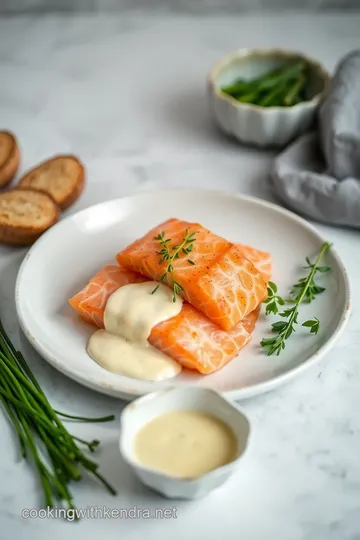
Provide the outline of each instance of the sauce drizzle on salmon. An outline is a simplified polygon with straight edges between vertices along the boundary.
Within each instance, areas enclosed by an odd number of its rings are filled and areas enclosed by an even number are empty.
[[[239,350],[249,342],[259,314],[260,306],[255,309],[229,332],[224,331],[189,304],[184,304],[181,313],[177,316],[156,326],[152,331],[149,340],[151,344],[178,361],[183,366],[206,374],[220,369],[238,354]],[[71,298],[69,302],[76,312],[86,321],[100,328],[104,328],[103,317],[107,300],[117,289],[130,283],[138,283],[149,280],[145,277],[116,264],[109,264],[97,273],[82,290]],[[269,254],[251,247],[239,245],[239,249],[243,249],[246,255],[262,273],[264,281],[268,281],[271,276],[271,259]]]

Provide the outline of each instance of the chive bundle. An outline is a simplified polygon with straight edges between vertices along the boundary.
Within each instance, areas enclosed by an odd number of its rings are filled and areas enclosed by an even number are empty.
[[[306,100],[305,89],[307,78],[307,69],[304,62],[296,62],[277,69],[251,80],[243,80],[239,79],[229,86],[221,88],[222,92],[234,98],[240,102],[252,104],[264,107],[272,107],[276,106],[289,107]]]
[[[111,494],[115,495],[116,491],[99,473],[97,463],[91,460],[81,451],[76,442],[81,443],[91,452],[99,445],[99,441],[95,440],[88,442],[71,435],[64,426],[58,416],[88,422],[103,422],[113,420],[115,416],[110,416],[99,418],[87,418],[68,415],[53,409],[21,353],[15,349],[7,335],[0,320],[0,401],[18,436],[22,457],[27,460],[31,458],[39,476],[43,488],[45,505],[52,508],[55,500],[62,501],[67,508],[74,508],[73,499],[68,487],[69,481],[80,481],[82,477],[81,467],[93,475],[100,481]]]

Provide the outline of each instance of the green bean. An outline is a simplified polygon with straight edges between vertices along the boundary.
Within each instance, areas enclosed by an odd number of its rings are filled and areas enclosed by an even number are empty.
[[[284,99],[284,104],[288,106],[294,105],[300,95],[300,94],[304,87],[306,80],[305,74],[301,74],[299,78],[295,81],[286,95]]]
[[[221,91],[242,103],[254,104],[265,107],[278,106],[291,106],[304,99],[304,89],[306,82],[306,66],[304,62],[300,61],[299,62],[291,63],[261,75],[253,79],[247,80],[237,79],[233,84],[223,87]]]

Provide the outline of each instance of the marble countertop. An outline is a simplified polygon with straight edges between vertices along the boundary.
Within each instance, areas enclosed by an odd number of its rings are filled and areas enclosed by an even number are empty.
[[[64,16],[0,18],[0,127],[16,132],[22,148],[21,172],[55,153],[70,152],[79,155],[86,165],[88,181],[85,193],[71,211],[105,200],[143,190],[189,186],[226,189],[272,200],[267,174],[274,154],[238,146],[224,138],[211,124],[204,96],[206,75],[214,61],[237,47],[272,46],[296,48],[316,57],[331,70],[341,56],[358,45],[360,15],[274,15],[201,17],[118,13],[107,16]],[[234,477],[228,484],[205,499],[193,503],[176,502],[177,519],[89,519],[76,524],[54,519],[22,519],[21,510],[41,505],[41,490],[27,464],[18,460],[16,440],[4,416],[0,414],[1,448],[0,471],[0,539],[87,539],[102,536],[107,539],[148,540],[194,538],[242,540],[359,540],[360,470],[357,459],[360,448],[360,365],[358,361],[360,341],[360,288],[354,254],[359,248],[359,232],[319,226],[325,237],[334,242],[349,271],[353,287],[353,312],[345,334],[321,364],[281,389],[242,404],[252,420],[260,425],[248,466],[240,481]],[[0,314],[14,342],[21,347],[54,405],[75,414],[100,415],[120,412],[124,403],[87,390],[54,371],[33,351],[19,331],[14,305],[14,282],[25,250],[0,248]],[[99,425],[74,424],[73,430],[78,436],[102,439],[99,459],[103,473],[111,478],[120,493],[114,499],[88,479],[73,487],[77,505],[116,508],[171,508],[174,504],[155,495],[140,485],[117,455],[118,423]]]

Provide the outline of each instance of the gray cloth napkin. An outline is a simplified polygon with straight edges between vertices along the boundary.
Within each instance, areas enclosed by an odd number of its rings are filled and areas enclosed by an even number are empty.
[[[288,207],[304,215],[326,223],[360,228],[360,51],[352,51],[338,65],[328,93],[318,112],[318,131],[302,136],[282,152],[275,160],[272,173],[273,190]]]

